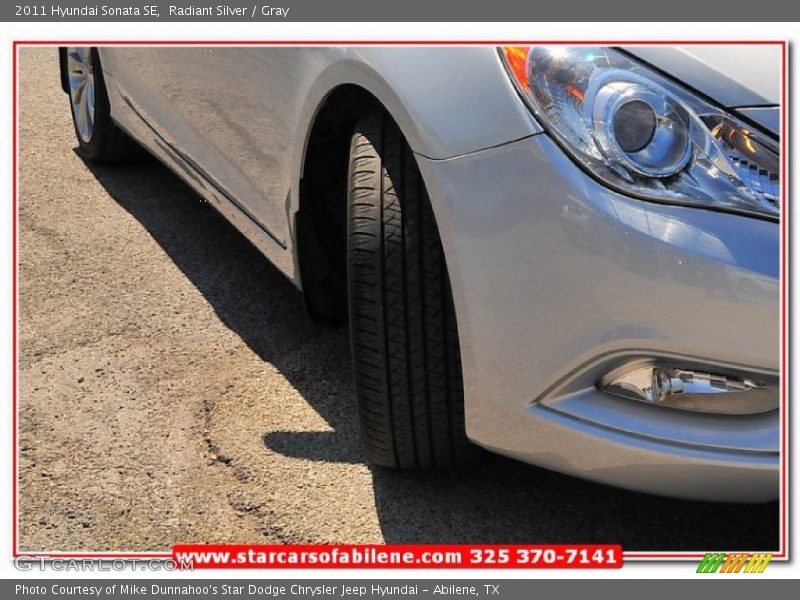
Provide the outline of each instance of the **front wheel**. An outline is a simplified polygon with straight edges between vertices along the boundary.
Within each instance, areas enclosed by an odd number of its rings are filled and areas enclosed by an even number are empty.
[[[420,467],[452,468],[473,460],[478,449],[467,441],[464,423],[464,401],[459,343],[450,284],[436,222],[414,157],[396,124],[385,114],[373,114],[357,122],[351,143],[348,184],[349,206],[347,239],[349,319],[361,432],[368,460],[377,466],[409,468]]]

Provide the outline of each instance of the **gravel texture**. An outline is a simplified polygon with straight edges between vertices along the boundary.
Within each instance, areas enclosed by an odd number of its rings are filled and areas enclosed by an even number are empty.
[[[777,547],[778,504],[743,506],[686,502],[620,491],[493,456],[473,472],[450,475],[372,470],[364,463],[357,433],[347,331],[317,328],[305,315],[300,294],[248,242],[163,166],[145,159],[123,167],[92,167],[76,155],[67,99],[59,88],[55,48],[20,50],[19,347],[19,538],[22,551],[165,551],[177,542],[599,542],[620,543],[629,551],[727,548],[770,549]]]

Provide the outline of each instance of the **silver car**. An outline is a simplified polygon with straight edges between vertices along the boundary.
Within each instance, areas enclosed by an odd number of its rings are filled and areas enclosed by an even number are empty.
[[[310,317],[322,323],[349,324],[363,445],[370,464],[383,467],[460,467],[480,457],[477,447],[580,477],[663,495],[723,501],[765,501],[778,496],[780,455],[779,319],[780,171],[779,145],[781,52],[779,46],[599,47],[580,46],[286,47],[62,47],[61,84],[68,94],[80,151],[88,161],[117,162],[146,149],[170,167],[230,221],[303,292]]]

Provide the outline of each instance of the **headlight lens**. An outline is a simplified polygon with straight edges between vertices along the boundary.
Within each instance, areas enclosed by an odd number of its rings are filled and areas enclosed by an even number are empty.
[[[502,47],[501,54],[516,86],[544,128],[583,167],[606,184],[622,192],[652,200],[717,208],[775,218],[780,214],[779,191],[779,162],[776,144],[735,118],[612,48],[592,47],[537,46],[533,47]]]

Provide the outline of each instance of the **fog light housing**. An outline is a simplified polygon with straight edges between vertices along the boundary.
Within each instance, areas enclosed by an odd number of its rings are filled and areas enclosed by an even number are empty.
[[[779,396],[776,384],[741,375],[713,373],[698,369],[658,365],[641,365],[616,369],[601,379],[598,387],[608,394],[657,406],[689,411],[723,414],[756,414],[771,411],[778,407]]]

